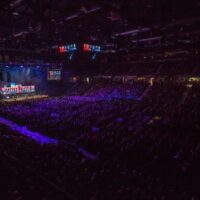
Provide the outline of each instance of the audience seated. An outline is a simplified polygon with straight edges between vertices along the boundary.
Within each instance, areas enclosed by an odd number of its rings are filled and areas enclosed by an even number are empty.
[[[0,115],[41,134],[59,139],[59,144],[42,145],[11,130],[7,127],[0,125],[0,154],[2,159],[1,172],[1,189],[5,196],[15,200],[28,199],[54,200],[59,199],[103,200],[108,199],[124,200],[135,199],[189,199],[194,200],[200,198],[199,188],[200,146],[199,138],[200,106],[199,102],[200,94],[200,85],[194,84],[192,88],[188,89],[185,83],[179,83],[158,81],[151,88],[145,83],[136,84],[110,83],[103,81],[86,90],[82,96],[64,96],[37,101],[8,104],[0,106]],[[94,159],[86,156],[83,151],[88,152]]]

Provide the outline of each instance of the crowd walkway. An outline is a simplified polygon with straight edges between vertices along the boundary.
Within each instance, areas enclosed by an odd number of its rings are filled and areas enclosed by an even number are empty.
[[[58,144],[59,140],[48,137],[40,134],[36,132],[32,132],[32,131],[27,129],[27,127],[24,127],[17,124],[9,120],[2,117],[0,117],[0,124],[3,124],[9,127],[11,130],[19,132],[21,134],[34,140],[40,144],[42,145],[45,144]],[[97,158],[82,147],[78,146],[77,147],[74,143],[73,146],[77,148],[80,153],[87,158],[92,159],[90,160],[94,160]],[[67,144],[67,142],[64,143]]]

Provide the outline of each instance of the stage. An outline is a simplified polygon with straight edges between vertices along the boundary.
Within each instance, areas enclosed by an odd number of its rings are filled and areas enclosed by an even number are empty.
[[[24,96],[13,96],[9,98],[5,98],[0,100],[2,102],[13,102],[24,101],[31,100],[44,99],[50,97],[47,95],[31,95],[27,96],[28,95]]]

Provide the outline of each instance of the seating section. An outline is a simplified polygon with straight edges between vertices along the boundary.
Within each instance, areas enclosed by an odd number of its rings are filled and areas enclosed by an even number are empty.
[[[118,200],[133,199],[200,199],[199,187],[200,147],[199,137],[200,107],[199,101],[200,95],[200,86],[194,83],[192,88],[187,88],[185,83],[157,82],[149,88],[145,83],[129,85],[117,83],[113,84],[102,83],[91,88],[81,96],[66,96],[42,100],[5,104],[0,106],[0,115],[22,126],[26,126],[28,129],[59,140],[59,144],[52,144],[40,145],[35,141],[9,129],[6,125],[0,124],[0,150],[1,162],[0,169],[1,173],[0,186],[5,198],[17,200],[26,199],[52,200],[59,199],[81,199],[85,200],[114,199]],[[134,99],[129,96],[139,97]]]

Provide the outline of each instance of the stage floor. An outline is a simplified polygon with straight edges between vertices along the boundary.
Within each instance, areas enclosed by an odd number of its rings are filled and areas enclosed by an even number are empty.
[[[31,100],[42,99],[50,97],[47,95],[32,95],[30,96],[18,96],[10,98],[5,99],[1,99],[1,102],[13,102],[22,101]]]

